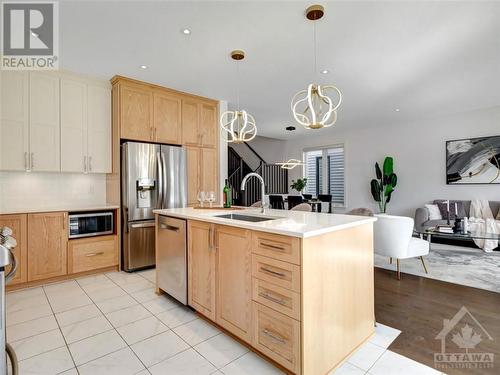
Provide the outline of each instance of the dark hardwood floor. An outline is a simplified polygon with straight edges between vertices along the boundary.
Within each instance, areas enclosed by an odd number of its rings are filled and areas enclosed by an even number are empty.
[[[375,299],[376,321],[403,331],[388,349],[434,368],[434,353],[441,353],[441,340],[434,339],[443,328],[443,319],[451,319],[464,305],[488,333],[483,332],[474,320],[467,315],[459,322],[446,338],[446,353],[464,353],[465,349],[460,349],[452,340],[454,334],[460,334],[470,345],[469,353],[490,353],[494,355],[493,368],[437,368],[448,374],[500,374],[500,294],[478,289],[402,273],[402,279],[398,281],[394,272],[375,268]],[[474,332],[481,335],[479,340],[477,336],[472,337],[462,330],[467,323],[472,328]],[[488,338],[487,333],[491,336],[492,340]],[[455,341],[460,338],[455,337]]]

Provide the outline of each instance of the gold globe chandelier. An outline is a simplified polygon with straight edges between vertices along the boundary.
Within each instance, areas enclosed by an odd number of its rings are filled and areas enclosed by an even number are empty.
[[[311,82],[307,88],[296,93],[292,99],[291,104],[292,113],[296,121],[306,129],[318,129],[334,125],[337,119],[337,111],[342,101],[342,94],[340,90],[333,85],[322,85]],[[324,8],[320,5],[312,5],[306,9],[306,19],[313,21],[314,29],[314,77],[317,78],[316,27],[316,21],[322,18],[324,14]]]
[[[244,110],[240,110],[239,95],[239,61],[243,60],[245,56],[244,50],[235,50],[231,52],[231,58],[237,62],[237,76],[238,81],[237,86],[237,110],[233,111],[225,111],[220,118],[220,124],[223,137],[227,143],[239,143],[248,142],[254,139],[257,134],[257,130],[254,117]]]

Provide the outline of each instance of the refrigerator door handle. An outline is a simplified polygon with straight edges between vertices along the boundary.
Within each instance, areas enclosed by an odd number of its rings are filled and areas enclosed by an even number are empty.
[[[169,192],[167,186],[168,181],[167,180],[167,171],[166,164],[165,155],[163,151],[161,151],[162,167],[163,171],[162,175],[163,179],[162,186],[163,186],[162,190],[162,197],[164,193],[166,196],[168,191],[168,194]],[[168,207],[167,207],[169,202],[165,203],[162,199],[162,204],[161,208],[170,208]],[[169,171],[171,170],[169,167]],[[165,199],[166,200],[169,198]]]
[[[159,209],[163,208],[163,195],[164,191],[163,180],[163,176],[164,170],[161,156],[160,152],[157,152],[157,156],[158,174],[158,190],[157,199],[158,197],[157,208],[160,208]]]

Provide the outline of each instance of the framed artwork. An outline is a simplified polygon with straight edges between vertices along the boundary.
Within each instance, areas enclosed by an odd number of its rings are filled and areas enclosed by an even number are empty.
[[[447,184],[500,184],[500,135],[498,136],[483,137],[446,141],[446,170]]]

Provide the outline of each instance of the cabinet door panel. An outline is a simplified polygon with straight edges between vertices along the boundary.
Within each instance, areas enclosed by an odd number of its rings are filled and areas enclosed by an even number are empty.
[[[201,167],[200,186],[200,190],[209,191],[214,191],[217,197],[218,195],[218,164],[217,154],[215,149],[201,148]]]
[[[217,323],[245,341],[250,342],[252,329],[251,310],[251,290],[252,286],[251,275],[251,266],[250,231],[237,228],[222,226],[217,226],[216,235],[217,263],[217,306],[216,310],[217,314]]]
[[[215,225],[206,223],[194,221],[188,221],[188,272],[189,276],[188,293],[188,304],[211,320],[215,320],[215,305],[216,301],[215,288],[215,249],[209,244],[213,243],[213,236],[211,239]]]
[[[158,93],[154,93],[154,106],[153,115],[156,141],[160,143],[181,144],[181,100],[172,96],[170,96]]]
[[[17,270],[15,276],[8,284],[11,285],[26,282],[28,281],[27,274],[27,214],[17,214],[15,215],[0,215],[0,227],[6,226],[12,229],[13,233],[12,236],[17,240],[17,245],[13,251],[17,261]],[[10,266],[6,266],[6,272],[10,271]]]
[[[100,86],[88,85],[88,156],[89,172],[94,173],[111,173],[112,169],[112,143],[111,110],[111,92],[109,88]]]
[[[152,126],[152,92],[147,88],[141,88],[133,86],[121,86],[120,95],[120,102],[121,106],[120,110],[121,126],[121,138],[125,139],[143,141],[153,141]]]
[[[184,144],[191,145],[200,145],[199,122],[200,118],[199,113],[199,103],[195,101],[189,100],[182,100],[182,140]]]
[[[60,212],[50,213],[28,214],[28,226],[29,230],[28,239],[28,281],[40,280],[67,274],[67,218],[66,213]]]
[[[61,81],[61,171],[66,172],[86,172],[85,166],[87,163],[84,159],[87,155],[87,87],[85,83],[64,78]]]
[[[1,91],[0,106],[0,170],[21,171],[26,169],[28,147],[29,121],[29,76],[27,72],[11,71],[0,71],[0,78]]]
[[[200,156],[201,150],[196,147],[186,147],[187,173],[188,199],[188,205],[193,205],[197,203],[197,195],[200,188]]]
[[[60,108],[60,90],[59,79],[55,74],[41,73],[30,73],[30,149],[32,162],[31,169],[34,171],[60,171],[60,124],[59,120]]]
[[[204,147],[211,147],[215,149],[217,140],[217,108],[215,105],[202,103],[200,109],[200,124],[201,142]]]

